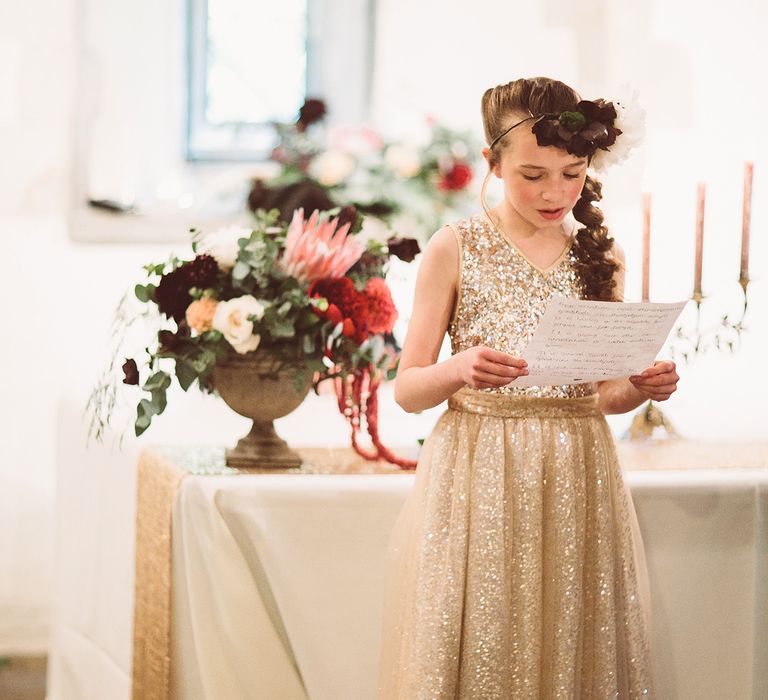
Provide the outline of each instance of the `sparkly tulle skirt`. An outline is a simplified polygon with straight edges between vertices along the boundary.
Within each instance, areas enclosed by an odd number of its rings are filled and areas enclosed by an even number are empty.
[[[379,689],[379,700],[473,699],[482,700],[577,698],[584,700],[654,698],[649,587],[643,545],[632,500],[623,479],[610,429],[597,404],[597,395],[572,398],[543,398],[496,394],[465,388],[455,394],[422,448],[413,488],[397,518],[387,553]]]

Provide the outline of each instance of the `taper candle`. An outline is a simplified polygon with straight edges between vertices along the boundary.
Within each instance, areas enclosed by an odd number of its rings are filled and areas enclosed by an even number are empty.
[[[651,193],[643,193],[643,228],[642,251],[642,301],[645,302],[649,301],[649,270],[650,248],[650,228],[651,206]]]
[[[752,183],[753,173],[753,162],[746,162],[744,172],[743,201],[742,224],[741,255],[740,280],[748,280],[748,263],[749,241],[751,214]]]
[[[694,298],[701,298],[702,294],[702,268],[703,246],[704,213],[705,207],[705,184],[699,182],[697,192],[696,236],[695,260],[694,281],[694,287],[693,294]]]

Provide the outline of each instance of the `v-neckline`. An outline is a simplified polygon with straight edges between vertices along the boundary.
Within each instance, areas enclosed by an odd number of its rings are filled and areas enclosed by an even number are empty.
[[[530,260],[526,254],[512,241],[506,238],[497,227],[485,211],[483,215],[488,222],[498,237],[509,246],[533,268],[543,276],[548,276],[550,272],[557,268],[568,254],[572,248],[575,240],[574,232],[576,225],[571,226],[570,239],[560,254],[551,265],[544,270]]]

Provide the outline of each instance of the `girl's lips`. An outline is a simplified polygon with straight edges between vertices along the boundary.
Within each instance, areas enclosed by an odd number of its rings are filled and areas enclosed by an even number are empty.
[[[563,208],[555,210],[538,210],[542,217],[549,219],[554,219],[558,218],[562,214]]]

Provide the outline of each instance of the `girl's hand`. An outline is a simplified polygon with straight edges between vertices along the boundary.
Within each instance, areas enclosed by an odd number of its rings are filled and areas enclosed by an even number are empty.
[[[640,393],[655,401],[666,401],[677,388],[677,383],[680,378],[675,370],[677,365],[672,361],[656,361],[652,367],[646,369],[639,375],[630,375],[629,380]]]
[[[459,353],[454,356],[460,379],[467,385],[474,388],[495,388],[507,385],[519,376],[528,375],[527,362],[521,358],[483,346],[475,346]]]

